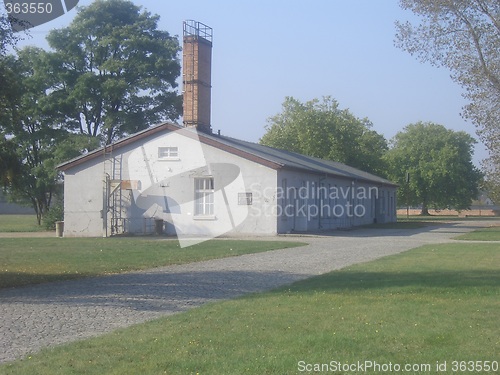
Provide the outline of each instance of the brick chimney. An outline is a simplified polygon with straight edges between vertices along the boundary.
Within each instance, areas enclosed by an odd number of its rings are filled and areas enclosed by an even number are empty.
[[[212,132],[210,121],[211,113],[211,62],[212,40],[212,29],[203,23],[191,20],[187,20],[183,22],[183,123],[185,127],[194,127],[199,131],[210,133]]]

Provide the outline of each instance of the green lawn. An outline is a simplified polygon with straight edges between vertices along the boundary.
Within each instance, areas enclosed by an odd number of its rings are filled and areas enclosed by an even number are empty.
[[[45,227],[37,225],[37,220],[36,215],[0,215],[0,232],[38,232],[45,231]]]
[[[315,364],[345,365],[369,362],[381,365],[431,365],[431,371],[410,371],[409,374],[436,373],[436,363],[447,361],[447,374],[461,372],[453,371],[454,361],[500,361],[500,250],[497,244],[455,244],[429,245],[400,254],[305,280],[271,292],[251,295],[234,300],[211,304],[180,314],[124,329],[96,338],[45,350],[40,353],[0,367],[1,374],[281,374],[295,374]],[[355,374],[390,372],[356,370],[342,373]]]
[[[401,221],[419,222],[424,221],[422,222],[451,221],[485,221],[500,222],[500,217],[486,216],[473,216],[463,217],[455,216],[433,215],[428,216],[414,215],[410,215],[407,219],[407,215],[397,215],[398,222]]]
[[[488,241],[500,241],[500,225],[495,225],[497,226],[493,226],[486,228],[482,228],[472,232],[457,237],[454,239],[461,240],[465,240]]]
[[[134,238],[2,238],[0,252],[0,288],[11,287],[60,280],[131,271],[169,265],[261,252],[277,249],[306,245],[298,242],[276,241],[211,240],[197,245],[181,249],[177,240]]]

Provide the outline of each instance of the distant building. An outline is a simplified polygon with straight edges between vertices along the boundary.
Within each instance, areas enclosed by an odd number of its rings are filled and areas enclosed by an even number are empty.
[[[2,191],[0,189],[0,215],[5,214],[35,214],[35,213],[34,209],[29,207],[23,206],[13,203],[8,202]]]

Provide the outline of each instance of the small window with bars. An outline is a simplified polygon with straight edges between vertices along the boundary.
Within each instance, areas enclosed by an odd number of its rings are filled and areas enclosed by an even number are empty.
[[[211,176],[206,178],[195,178],[195,216],[214,216],[214,180]]]

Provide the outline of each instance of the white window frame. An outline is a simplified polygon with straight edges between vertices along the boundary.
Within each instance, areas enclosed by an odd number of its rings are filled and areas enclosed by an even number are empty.
[[[175,160],[180,160],[179,155],[179,151],[177,146],[160,146],[162,147],[158,147],[158,160],[170,160],[168,161]]]
[[[211,218],[215,217],[215,204],[214,200],[215,196],[214,181],[213,177],[202,177],[194,179],[195,194],[194,205],[194,216],[198,218]]]

